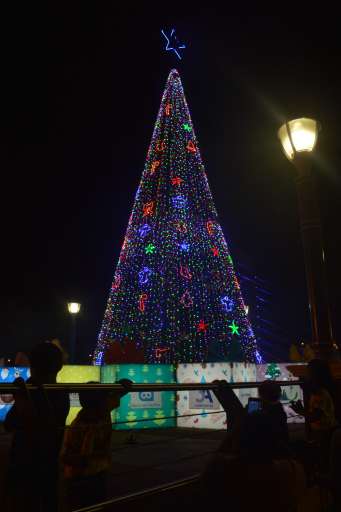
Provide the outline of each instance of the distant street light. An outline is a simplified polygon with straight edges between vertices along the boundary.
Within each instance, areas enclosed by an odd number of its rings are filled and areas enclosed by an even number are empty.
[[[285,154],[294,165],[297,171],[296,178],[296,184],[299,207],[300,226],[303,245],[308,295],[312,329],[312,344],[316,356],[328,359],[333,356],[333,337],[325,273],[325,259],[323,247],[320,217],[317,201],[314,181],[311,170],[312,168],[311,155],[317,143],[319,125],[316,120],[307,118],[300,118],[284,123],[277,132]]]
[[[69,312],[71,316],[71,322],[70,345],[70,363],[73,364],[75,363],[76,337],[76,320],[77,316],[80,311],[81,307],[81,304],[76,302],[68,302],[67,307]]]

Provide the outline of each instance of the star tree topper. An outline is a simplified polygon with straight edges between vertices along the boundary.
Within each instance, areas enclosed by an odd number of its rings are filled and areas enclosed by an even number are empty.
[[[163,29],[161,32],[162,34],[166,40],[166,45],[165,50],[168,51],[174,51],[174,52],[181,61],[182,57],[180,53],[180,49],[182,49],[187,48],[185,44],[179,42],[175,33],[175,29],[173,28],[168,36]]]

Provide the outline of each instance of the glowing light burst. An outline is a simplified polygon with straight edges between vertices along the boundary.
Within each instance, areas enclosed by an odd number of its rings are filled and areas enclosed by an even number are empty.
[[[230,344],[237,345],[244,362],[259,362],[261,358],[245,308],[227,244],[218,219],[179,75],[176,70],[172,70],[169,76],[154,129],[145,164],[108,300],[93,360],[95,364],[103,364],[105,353],[113,341],[125,344],[129,330],[129,338],[144,346],[145,363],[202,363],[208,360],[210,348],[215,346],[219,360],[232,360],[234,349]]]
[[[165,50],[168,51],[174,51],[174,52],[181,61],[182,57],[179,50],[187,48],[185,44],[179,42],[175,33],[175,29],[173,28],[168,37],[164,30],[161,30],[161,32],[164,37],[166,41],[166,45]]]

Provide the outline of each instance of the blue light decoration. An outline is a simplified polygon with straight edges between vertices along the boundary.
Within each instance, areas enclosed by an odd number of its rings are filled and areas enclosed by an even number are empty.
[[[179,42],[177,37],[175,33],[174,27],[171,31],[169,36],[168,37],[164,30],[161,30],[161,32],[164,37],[166,41],[166,45],[165,50],[168,51],[174,51],[174,52],[181,61],[182,57],[179,51],[181,49],[185,49],[186,45],[182,43]]]
[[[261,355],[257,349],[255,352],[256,363],[258,364],[262,364],[263,360],[262,356]]]
[[[189,243],[186,242],[182,242],[180,245],[180,247],[181,251],[185,252],[189,252],[190,247]]]
[[[228,296],[224,296],[220,299],[221,305],[222,303],[223,308],[227,313],[231,312],[234,306],[234,301],[230,298]]]
[[[143,348],[144,362],[150,364],[203,363],[211,359],[213,345],[217,360],[255,363],[259,357],[256,353],[258,348],[244,304],[227,243],[219,222],[179,74],[175,69],[169,75],[160,106],[137,195],[135,199],[118,265],[116,269],[94,355],[94,364],[102,364],[106,352],[116,342],[124,346],[128,340]],[[154,161],[160,161],[159,167],[151,174],[151,166]],[[160,342],[164,351],[160,358]],[[184,129],[184,125],[191,127],[191,131]]]
[[[179,208],[177,209],[185,208],[187,205],[187,200],[183,195],[179,195],[172,198],[172,203],[174,208]]]
[[[152,273],[151,269],[147,267],[143,267],[139,273],[138,276],[140,286],[141,285],[147,284]]]
[[[150,225],[146,224],[143,224],[139,229],[139,234],[143,239],[151,230],[151,229]]]

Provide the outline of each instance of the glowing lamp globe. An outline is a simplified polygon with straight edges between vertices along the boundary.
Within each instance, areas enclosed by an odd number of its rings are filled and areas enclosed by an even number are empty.
[[[300,118],[287,122],[281,126],[278,132],[278,136],[281,142],[285,154],[289,160],[293,160],[297,153],[310,153],[314,150],[317,140],[319,128],[318,122],[316,120],[308,118]]]
[[[70,314],[78,314],[80,310],[81,306],[81,304],[76,302],[69,302],[67,306],[68,306],[68,310]]]

